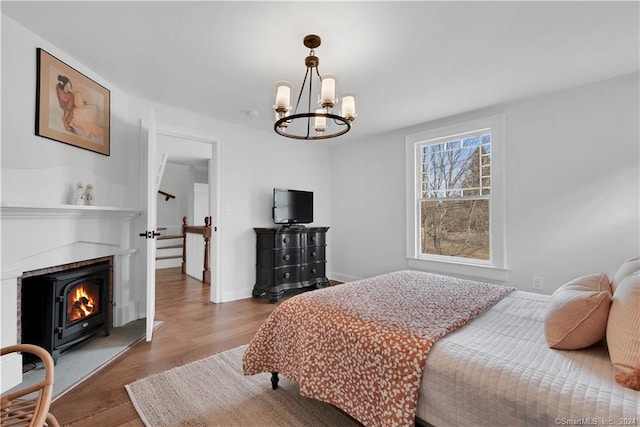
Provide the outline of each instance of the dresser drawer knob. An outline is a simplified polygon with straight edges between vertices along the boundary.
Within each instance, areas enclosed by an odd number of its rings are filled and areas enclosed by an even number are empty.
[[[316,237],[315,236],[311,236],[310,239],[313,243],[316,239]]]
[[[283,240],[284,243],[288,243],[289,242],[289,238],[288,237],[284,237]]]
[[[315,251],[312,251],[311,256],[315,258],[317,255]]]
[[[317,272],[316,268],[312,268],[311,271],[312,274],[316,274]]]
[[[283,257],[284,260],[286,261],[290,260],[290,254],[285,254]]]
[[[287,279],[290,277],[290,273],[288,272],[287,272],[283,274],[283,276],[286,280]]]

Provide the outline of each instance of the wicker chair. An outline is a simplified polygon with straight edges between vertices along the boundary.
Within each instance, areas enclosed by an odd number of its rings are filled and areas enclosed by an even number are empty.
[[[1,397],[0,426],[5,427],[23,426],[36,427],[44,426],[53,427],[58,427],[59,425],[55,417],[48,413],[51,401],[54,378],[54,364],[51,355],[41,347],[29,344],[19,344],[6,347],[1,349],[1,355],[18,352],[23,353],[30,353],[38,357],[43,361],[45,370],[45,379],[35,384],[7,394]]]

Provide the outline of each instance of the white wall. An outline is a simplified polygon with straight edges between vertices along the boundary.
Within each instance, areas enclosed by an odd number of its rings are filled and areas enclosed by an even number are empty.
[[[7,17],[2,14],[2,130],[1,134],[2,200],[6,202],[17,202],[28,201],[34,203],[54,204],[69,203],[71,199],[71,190],[77,182],[94,184],[97,205],[126,207],[141,206],[140,200],[141,188],[139,184],[140,147],[137,123],[129,121],[128,104],[129,97],[99,75]],[[51,54],[107,88],[111,90],[111,156],[106,156],[35,135],[36,63],[36,47],[41,47]]]
[[[194,182],[193,185],[193,208],[190,223],[197,225],[203,225],[204,223],[205,217],[210,215],[209,208],[210,187],[208,183]]]
[[[165,167],[163,176],[160,185],[159,189],[177,197],[165,201],[165,196],[159,194],[157,198],[157,222],[159,226],[171,227],[170,234],[176,234],[176,227],[181,230],[183,216],[188,216],[193,197],[193,174],[189,166],[171,163],[167,163]]]
[[[407,267],[405,247],[405,178],[404,139],[405,135],[502,113],[506,116],[507,264],[510,269],[509,284],[525,290],[531,290],[531,275],[544,278],[544,293],[549,293],[576,276],[602,271],[612,275],[622,262],[639,253],[640,207],[638,72],[617,78],[423,124],[370,139],[338,145],[332,150],[332,181],[333,273],[335,278],[353,279]]]

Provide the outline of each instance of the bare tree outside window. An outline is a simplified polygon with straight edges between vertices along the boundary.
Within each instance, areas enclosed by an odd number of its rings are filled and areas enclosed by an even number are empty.
[[[485,130],[457,137],[428,141],[420,146],[421,160],[421,187],[419,204],[420,210],[420,246],[422,254],[433,254],[486,260],[490,260],[490,223],[489,218],[491,186],[491,134]]]

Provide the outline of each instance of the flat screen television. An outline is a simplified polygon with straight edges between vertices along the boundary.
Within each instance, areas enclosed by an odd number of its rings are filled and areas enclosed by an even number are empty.
[[[286,226],[294,224],[307,224],[313,222],[313,192],[307,191],[274,188],[273,193],[273,220],[275,224],[282,224]]]

